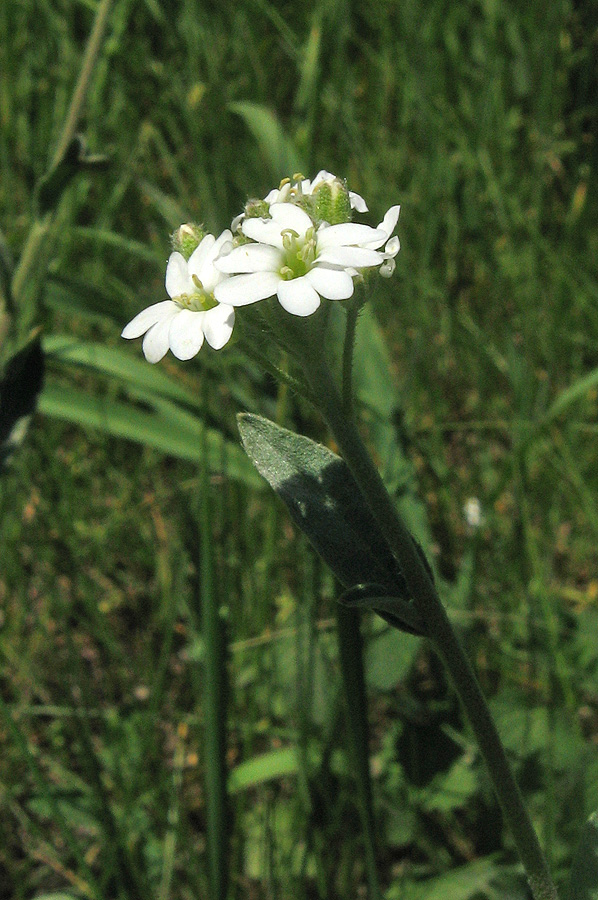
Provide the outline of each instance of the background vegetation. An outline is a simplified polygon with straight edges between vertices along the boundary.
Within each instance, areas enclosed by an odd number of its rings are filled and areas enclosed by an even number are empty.
[[[565,881],[582,822],[598,805],[598,477],[597,473],[598,347],[596,124],[598,14],[593,3],[497,0],[324,0],[311,4],[153,0],[5,0],[0,6],[0,205],[4,272],[29,248],[36,262],[15,294],[15,317],[27,336],[41,324],[47,372],[33,426],[0,485],[0,898],[184,899],[210,897],[206,775],[214,761],[206,721],[206,601],[227,625],[228,720],[224,721],[230,796],[230,898],[349,898],[365,896],[365,840],[358,812],[339,672],[335,619],[338,588],[239,450],[234,413],[250,409],[325,441],[315,414],[247,361],[237,346],[180,365],[170,356],[153,369],[142,360],[139,344],[123,346],[119,330],[141,308],[161,299],[169,231],[192,219],[217,232],[239,211],[247,195],[262,196],[285,175],[329,168],[367,198],[374,225],[391,203],[402,203],[397,273],[371,299],[389,354],[373,329],[362,340],[356,377],[369,440],[393,489],[425,540],[492,707],[558,881]],[[475,747],[436,659],[418,639],[391,631],[374,618],[364,621],[378,874],[386,898],[526,897],[526,889]],[[105,6],[108,20],[78,127],[92,155],[106,155],[108,164],[78,174],[54,205],[40,187],[57,151],[95,14]],[[483,507],[483,526],[468,528],[462,505],[474,495]],[[44,225],[45,243],[31,249],[31,228]]]

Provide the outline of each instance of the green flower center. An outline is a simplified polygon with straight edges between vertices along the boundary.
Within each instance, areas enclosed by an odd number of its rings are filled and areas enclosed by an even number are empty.
[[[192,278],[197,290],[190,294],[182,294],[173,299],[180,307],[196,311],[208,311],[218,305],[213,293],[205,290],[199,278],[194,274]]]
[[[312,267],[317,255],[317,241],[315,235],[315,228],[310,227],[302,237],[292,229],[286,229],[281,232],[283,245],[283,264],[280,270],[281,277],[285,280],[290,280],[304,276]]]

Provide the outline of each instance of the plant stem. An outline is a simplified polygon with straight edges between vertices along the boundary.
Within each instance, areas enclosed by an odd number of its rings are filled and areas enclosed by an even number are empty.
[[[343,405],[344,412],[347,417],[353,417],[353,389],[352,378],[353,356],[358,316],[361,307],[353,303],[347,307],[347,318],[343,350],[342,379]]]
[[[226,900],[229,882],[230,824],[227,788],[226,739],[227,711],[227,684],[225,623],[220,613],[215,563],[212,524],[211,493],[208,474],[206,433],[204,428],[200,477],[199,522],[200,535],[199,594],[205,654],[204,684],[205,721],[206,793],[208,875],[211,900]]]
[[[337,621],[340,661],[343,683],[350,747],[357,789],[364,844],[365,866],[370,900],[378,900],[381,896],[376,867],[375,838],[375,827],[371,778],[369,760],[369,729],[368,725],[363,650],[363,640],[360,629],[361,612],[344,607],[340,602],[337,606]]]
[[[505,818],[510,828],[535,900],[558,900],[558,895],[537,837],[490,712],[472,667],[453,628],[409,531],[403,523],[361,438],[353,419],[344,415],[342,398],[329,367],[318,346],[305,348],[303,358],[305,375],[311,387],[318,406],[338,443],[339,448],[402,570],[410,592],[424,623],[425,632],[446,666],[478,742]]]

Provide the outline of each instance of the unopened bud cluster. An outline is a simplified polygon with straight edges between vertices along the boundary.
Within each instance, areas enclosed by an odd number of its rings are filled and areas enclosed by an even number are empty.
[[[204,238],[205,234],[201,226],[193,223],[188,223],[180,226],[171,236],[171,244],[173,252],[178,252],[183,256],[185,260],[189,260],[195,250]]]

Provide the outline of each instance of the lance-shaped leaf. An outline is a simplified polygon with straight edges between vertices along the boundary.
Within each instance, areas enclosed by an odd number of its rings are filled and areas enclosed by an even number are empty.
[[[291,432],[262,417],[251,414],[239,414],[238,421],[244,448],[258,470],[283,500],[292,518],[307,536],[313,546],[343,584],[349,588],[359,584],[375,584],[386,595],[408,600],[409,596],[404,578],[346,463],[330,450],[308,438]]]

